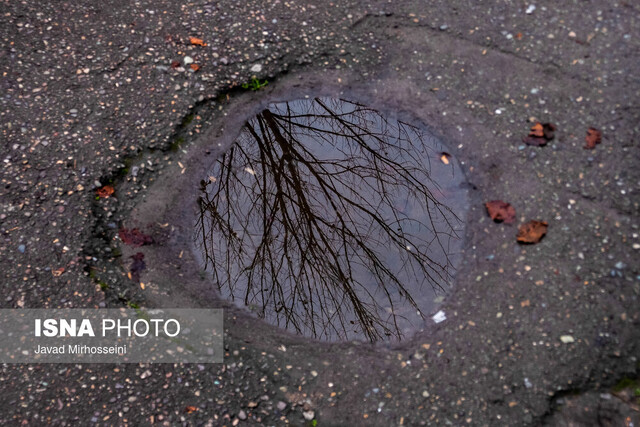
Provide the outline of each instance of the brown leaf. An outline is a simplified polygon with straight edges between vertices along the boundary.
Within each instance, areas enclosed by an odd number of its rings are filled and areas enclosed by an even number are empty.
[[[113,194],[115,190],[114,189],[111,185],[106,185],[96,190],[96,194],[101,198],[107,198]]]
[[[527,137],[523,138],[523,142],[528,145],[539,146],[543,146],[547,144],[547,142],[553,139],[555,130],[557,129],[555,125],[551,123],[544,123],[536,122],[531,128],[529,133]]]
[[[120,238],[124,243],[135,247],[139,247],[145,245],[153,243],[153,240],[151,236],[146,235],[136,228],[132,229],[121,228],[118,233]]]
[[[206,44],[202,39],[194,37],[190,37],[189,40],[192,45],[203,46],[203,47],[207,45]]]
[[[585,139],[587,144],[583,147],[586,149],[594,149],[596,145],[601,143],[602,139],[602,135],[601,131],[595,128],[591,127],[587,130],[587,134]]]
[[[200,68],[201,67],[197,64],[194,63],[190,64],[190,68],[194,71],[198,71]]]
[[[171,67],[175,69],[176,68],[180,67],[181,65],[181,63],[179,61],[175,60],[171,62]]]
[[[508,224],[514,223],[516,214],[515,209],[508,203],[504,202],[500,200],[496,200],[485,203],[487,211],[492,220],[499,222],[503,221]]]
[[[198,408],[195,406],[187,406],[184,412],[190,414],[194,412],[198,411]]]
[[[52,271],[52,275],[55,277],[59,277],[60,276],[64,273],[65,269],[64,267],[61,267],[57,269]]]
[[[538,243],[546,233],[548,228],[548,222],[533,220],[529,222],[520,226],[517,236],[517,241],[523,243]]]

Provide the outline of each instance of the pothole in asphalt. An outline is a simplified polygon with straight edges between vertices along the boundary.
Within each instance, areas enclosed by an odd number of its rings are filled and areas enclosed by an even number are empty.
[[[461,258],[468,199],[464,176],[456,160],[428,130],[386,117],[377,111],[357,103],[329,98],[315,98],[272,104],[248,121],[230,149],[217,160],[201,185],[200,213],[196,226],[196,253],[223,297],[247,308],[265,321],[300,334],[329,341],[363,339],[372,341],[404,339],[421,329],[452,287],[454,275]]]

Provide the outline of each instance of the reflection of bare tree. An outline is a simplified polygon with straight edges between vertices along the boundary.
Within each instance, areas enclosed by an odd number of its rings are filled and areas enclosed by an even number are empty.
[[[427,148],[418,130],[406,124],[390,124],[379,113],[357,104],[336,100],[316,99],[311,101],[281,104],[263,111],[247,124],[237,142],[216,164],[209,182],[204,182],[200,201],[201,215],[197,226],[208,264],[212,262],[214,279],[224,293],[243,300],[264,316],[274,315],[280,325],[319,337],[346,337],[355,329],[373,341],[388,335],[400,335],[396,316],[397,306],[408,304],[419,310],[409,290],[427,284],[436,288],[448,281],[452,267],[446,254],[449,238],[455,235],[455,215],[434,196],[436,185],[430,180]]]

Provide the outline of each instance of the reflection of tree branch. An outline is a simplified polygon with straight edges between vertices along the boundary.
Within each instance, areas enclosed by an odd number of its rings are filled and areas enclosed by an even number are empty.
[[[256,304],[263,315],[270,311],[277,314],[279,322],[300,332],[309,329],[314,336],[347,336],[355,326],[371,340],[400,333],[395,312],[397,303],[403,301],[420,311],[406,284],[407,279],[437,287],[449,279],[451,266],[448,260],[442,266],[428,254],[434,241],[446,255],[443,238],[456,236],[451,221],[453,213],[433,196],[427,184],[434,185],[423,163],[426,156],[418,154],[423,141],[412,142],[411,129],[401,124],[395,136],[388,134],[389,125],[379,114],[356,104],[346,103],[338,108],[353,107],[353,111],[335,111],[322,100],[315,99],[320,111],[311,110],[308,114],[293,114],[288,104],[285,112],[266,109],[246,125],[243,137],[217,162],[214,185],[203,185],[203,195],[200,199],[201,215],[197,224],[207,260],[212,263],[214,279],[220,287],[227,287],[231,295],[239,297],[234,290],[236,286],[242,287],[244,304]],[[400,197],[406,197],[406,206],[421,200],[428,222],[412,218],[397,207]],[[385,315],[375,293],[383,293],[392,313]],[[320,146],[339,153],[337,158],[325,158],[317,152]],[[413,230],[427,230],[434,236],[428,241]],[[398,258],[399,265],[388,265],[389,252]],[[239,177],[239,171],[248,171],[247,176]],[[363,277],[363,271],[368,271],[371,277]],[[304,141],[315,141],[313,146]]]

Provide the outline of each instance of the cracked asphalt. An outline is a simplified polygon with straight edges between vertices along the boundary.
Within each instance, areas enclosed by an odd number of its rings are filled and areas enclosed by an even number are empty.
[[[0,371],[0,420],[3,424],[210,425],[368,425],[638,425],[637,379],[640,368],[640,220],[640,103],[640,8],[634,2],[580,1],[557,2],[435,1],[300,3],[294,1],[200,2],[181,4],[166,1],[35,3],[3,0],[0,4],[0,130],[2,155],[0,197],[0,267],[2,308],[159,306],[226,307],[224,365],[3,365]],[[345,97],[430,128],[445,142],[466,173],[472,199],[464,254],[454,290],[441,307],[448,319],[399,344],[319,343],[286,334],[217,299],[191,254],[190,216],[203,168],[231,143],[245,119],[270,101],[317,95]],[[548,235],[537,245],[517,245],[517,227],[490,222],[482,203],[498,198],[515,206],[518,225],[533,219],[548,221]],[[117,239],[117,229],[136,225],[154,237],[154,245],[145,246],[145,291],[126,277],[130,250]],[[528,146],[521,141],[535,121],[556,123],[556,137],[545,147]],[[591,151],[583,148],[588,127],[601,129],[603,142]],[[270,82],[258,92],[241,88],[254,77]],[[96,200],[96,188],[114,184],[114,196]],[[201,38],[206,46],[190,44],[189,37]]]

